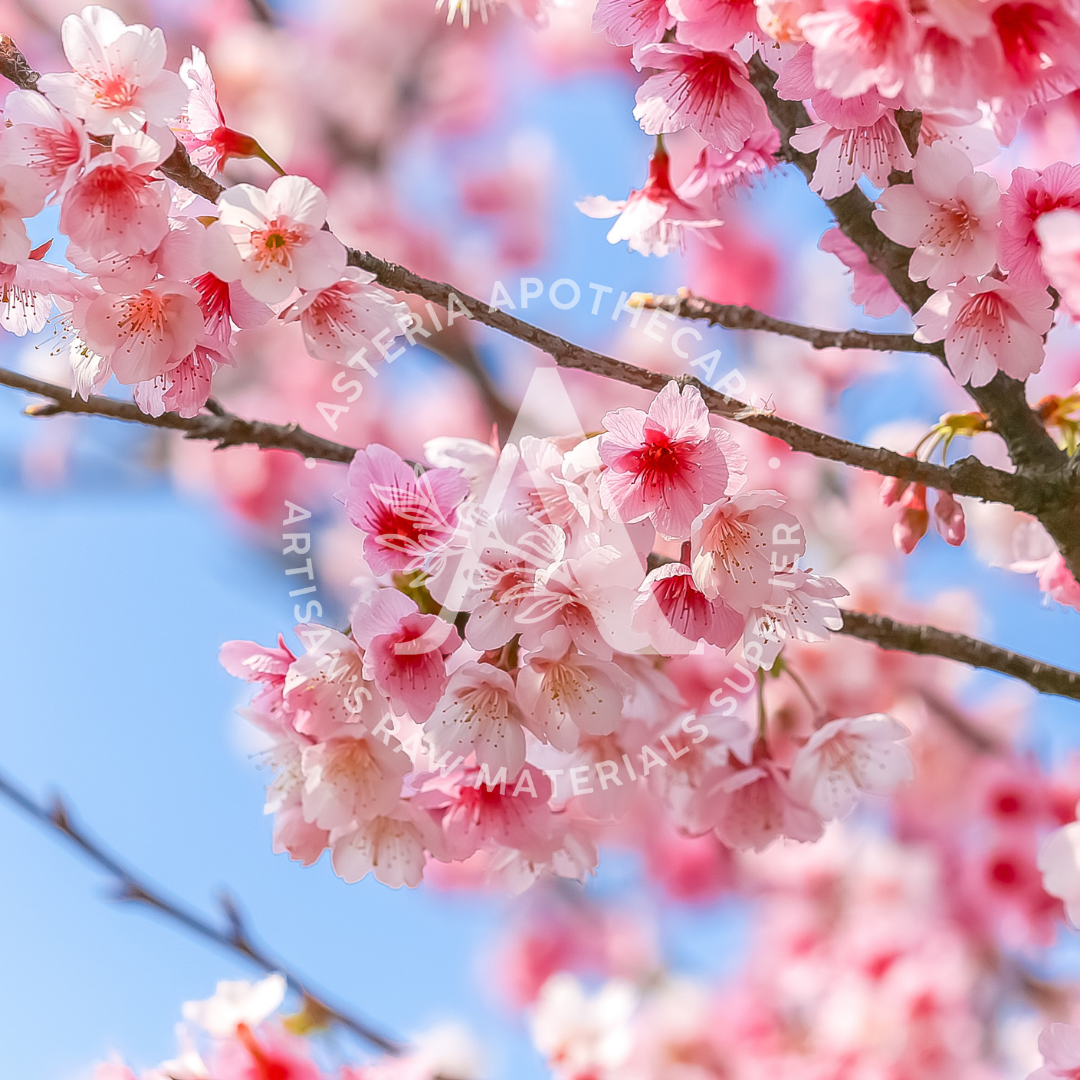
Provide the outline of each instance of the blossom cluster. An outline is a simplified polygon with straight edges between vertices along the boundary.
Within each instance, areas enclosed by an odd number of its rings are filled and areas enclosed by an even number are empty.
[[[638,89],[634,117],[658,142],[645,187],[619,202],[593,197],[578,204],[589,216],[620,216],[607,237],[646,254],[663,255],[682,244],[686,229],[711,243],[727,191],[772,167],[780,144],[759,89],[772,83],[781,99],[804,104],[812,121],[790,139],[793,151],[816,154],[810,186],[825,199],[837,198],[864,181],[880,191],[873,219],[887,237],[912,250],[907,274],[934,291],[914,314],[918,341],[941,342],[956,380],[981,387],[999,371],[1022,380],[1042,367],[1045,337],[1054,320],[1051,283],[1074,311],[1080,299],[1080,170],[1061,161],[1040,170],[1016,168],[1005,192],[992,174],[977,170],[1015,138],[1019,124],[1033,106],[1066,96],[1080,87],[1080,23],[1070,5],[1010,3],[952,8],[948,3],[910,4],[902,0],[757,0],[599,0],[593,23],[616,46],[632,46],[633,65],[647,76]],[[891,313],[900,303],[884,275],[835,229],[821,244],[855,273],[855,300],[876,316]],[[702,145],[697,165],[681,183],[674,185],[662,137],[688,128]]]
[[[255,141],[228,128],[217,100],[213,76],[197,47],[178,74],[165,69],[166,45],[162,30],[126,24],[110,9],[93,6],[63,20],[63,47],[73,71],[41,76],[36,90],[15,89],[6,98],[0,141],[0,325],[18,334],[41,331],[57,305],[69,332],[74,387],[85,397],[113,377],[131,387],[139,407],[153,416],[168,410],[193,417],[207,404],[215,371],[232,363],[236,334],[279,318],[300,322],[309,354],[344,364],[399,334],[406,307],[372,284],[373,275],[346,265],[346,249],[325,227],[328,201],[318,187],[302,176],[280,176],[265,189],[241,183],[224,190],[215,205],[165,177],[161,170],[181,146],[212,176],[231,157],[261,157],[273,164]],[[48,245],[31,250],[25,221],[48,204],[59,207],[59,230],[68,239],[65,256],[77,273],[43,261]]]
[[[850,812],[860,791],[885,794],[911,774],[902,725],[884,715],[822,719],[791,762],[776,761],[767,737],[733,716],[738,700],[722,691],[702,708],[691,709],[663,670],[664,658],[742,649],[727,687],[748,694],[790,641],[822,641],[840,625],[838,582],[799,567],[806,538],[778,492],[747,487],[744,456],[730,437],[712,425],[698,390],[671,381],[644,410],[621,408],[606,415],[603,434],[575,441],[525,437],[500,449],[463,439],[428,444],[429,467],[412,465],[377,443],[358,453],[349,468],[344,511],[359,530],[370,578],[355,604],[347,632],[308,623],[296,628],[306,653],[231,641],[221,660],[232,674],[263,684],[246,715],[272,737],[276,775],[267,807],[276,813],[275,845],[307,863],[329,846],[337,874],[354,881],[370,872],[389,885],[418,884],[427,860],[462,862],[473,857],[520,888],[545,871],[580,879],[596,866],[599,829],[626,818],[640,786],[658,792],[675,822],[692,835],[712,832],[734,848],[761,848],[779,836],[816,840],[825,821]],[[648,570],[647,558],[658,540],[676,544],[682,557]]]

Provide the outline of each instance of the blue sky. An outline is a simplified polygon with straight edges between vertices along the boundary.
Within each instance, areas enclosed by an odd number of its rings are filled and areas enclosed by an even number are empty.
[[[308,871],[270,852],[270,822],[260,814],[266,774],[243,752],[232,711],[247,695],[215,662],[220,643],[235,636],[269,641],[292,621],[280,567],[215,506],[178,495],[144,461],[148,444],[143,432],[107,421],[73,419],[75,469],[61,490],[29,490],[17,466],[18,452],[50,422],[21,418],[22,395],[0,394],[0,533],[7,571],[0,599],[0,649],[5,677],[0,768],[40,794],[57,787],[67,795],[85,823],[139,869],[188,902],[210,913],[217,888],[233,889],[263,940],[335,996],[402,1035],[455,1015],[470,1021],[493,1052],[490,1076],[541,1076],[520,1027],[508,1022],[482,948],[504,903],[472,894],[391,891],[370,880],[347,887],[323,863]],[[65,847],[0,803],[0,1073],[23,1080],[70,1080],[115,1049],[142,1067],[169,1055],[182,1000],[207,996],[218,979],[246,976],[250,970],[140,911],[109,903],[104,879]],[[518,128],[542,131],[558,149],[551,250],[537,277],[569,276],[637,289],[678,285],[678,263],[646,260],[603,243],[604,224],[581,218],[571,202],[585,194],[619,195],[642,180],[649,143],[631,119],[629,82],[585,75],[557,85],[521,71],[502,121],[482,138],[493,155]],[[929,541],[906,564],[913,592],[924,596],[962,577],[981,595],[990,640],[1077,667],[1078,613],[1042,607],[1032,580],[978,567],[969,551]],[[717,971],[738,959],[742,920],[733,911],[674,908],[664,916],[662,935],[675,966],[688,971]],[[939,411],[924,379],[893,371],[847,397],[843,423],[857,436],[896,412],[932,422]],[[452,225],[457,211],[432,169],[463,170],[481,145],[420,145],[402,164],[419,217]],[[757,197],[765,221],[795,212],[797,239],[816,236],[825,218],[795,184],[779,181]],[[1047,755],[1080,742],[1076,703],[1040,701],[1031,739]],[[544,304],[537,320],[591,344],[607,333],[581,311],[563,314]],[[637,878],[633,862],[606,856],[596,888],[608,896],[633,897]],[[1001,679],[980,675],[972,692],[993,694]],[[4,361],[17,364],[21,347],[3,341]]]

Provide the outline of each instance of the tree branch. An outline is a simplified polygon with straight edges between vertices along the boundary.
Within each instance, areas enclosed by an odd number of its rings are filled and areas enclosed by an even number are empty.
[[[224,411],[188,418],[167,411],[157,418],[144,413],[133,403],[93,394],[85,401],[66,388],[0,368],[0,384],[50,399],[50,404],[27,407],[28,415],[49,416],[64,413],[97,415],[147,426],[183,431],[185,438],[215,441],[218,449],[251,443],[265,449],[279,449],[295,451],[305,457],[349,464],[357,449],[316,436],[295,424],[281,425],[243,419]]]
[[[680,290],[679,295],[641,294],[640,307],[665,310],[680,318],[703,321],[732,330],[757,330],[807,341],[815,349],[829,348],[938,354],[939,346],[935,343],[918,342],[912,335],[878,333],[859,330],[836,331],[804,326],[769,316],[751,307],[718,303]]]
[[[388,1054],[401,1055],[407,1048],[403,1043],[382,1033],[353,1014],[332,1003],[292,969],[267,953],[252,939],[232,898],[224,893],[220,901],[228,928],[218,927],[193,910],[168,895],[125,865],[90,834],[76,824],[63,801],[57,796],[50,807],[38,802],[15,782],[0,774],[0,794],[25,814],[70,842],[90,861],[112,878],[118,888],[116,900],[142,904],[199,937],[240,956],[264,972],[282,974],[291,989],[301,995],[312,1011],[340,1025],[371,1045]]]
[[[1080,577],[1080,476],[1071,468],[1067,455],[1058,447],[1026,400],[1025,384],[1000,372],[983,387],[964,387],[1001,436],[1018,473],[1034,488],[1041,488],[1039,510],[1033,511],[1053,538],[1074,576]],[[866,255],[870,263],[885,276],[896,293],[914,314],[933,292],[925,282],[912,281],[908,272],[911,250],[892,241],[881,232],[872,220],[873,204],[857,186],[840,197],[825,201],[841,229]],[[762,96],[782,142],[777,157],[796,166],[809,181],[816,167],[817,155],[802,153],[791,146],[790,139],[797,129],[811,122],[803,103],[780,99],[775,90],[776,74],[756,55],[749,64],[751,82]],[[939,343],[935,354],[944,361],[944,347]]]
[[[945,631],[929,625],[905,624],[881,615],[843,610],[844,625],[839,632],[872,642],[884,649],[941,657],[1003,674],[1021,680],[1040,692],[1080,701],[1080,673],[1050,665],[962,634]]]
[[[711,412],[780,439],[796,451],[941,489],[990,501],[1003,502],[1032,513],[1043,504],[1037,501],[1038,492],[1013,474],[997,470],[970,456],[947,468],[878,448],[871,448],[804,427],[721,394],[691,376],[679,376],[679,383],[697,386]],[[560,367],[585,371],[658,392],[673,376],[643,369],[570,342],[498,308],[491,310],[489,305],[445,283],[432,281],[368,253],[349,249],[349,263],[369,271],[387,288],[418,295],[446,307],[452,294],[455,308],[464,308],[473,319],[530,344],[552,356]]]

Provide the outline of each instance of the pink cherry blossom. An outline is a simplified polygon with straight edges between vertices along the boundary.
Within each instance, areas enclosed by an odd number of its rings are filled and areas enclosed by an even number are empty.
[[[895,121],[892,111],[886,111],[872,125],[847,128],[838,128],[822,122],[799,130],[790,143],[803,152],[817,151],[817,162],[810,186],[825,199],[834,198],[848,191],[864,176],[877,188],[885,188],[890,174],[894,169],[905,173],[913,168],[913,159]]]
[[[469,479],[458,469],[430,469],[418,475],[393,451],[375,442],[357,453],[349,467],[346,492],[346,512],[353,524],[365,533],[364,555],[375,574],[425,568],[455,535],[458,505],[469,495]]]
[[[684,248],[686,228],[693,230],[708,243],[716,243],[706,231],[724,223],[720,220],[709,217],[699,209],[683,200],[672,187],[669,170],[670,158],[659,145],[650,160],[648,179],[642,189],[633,191],[626,200],[612,201],[603,196],[591,196],[576,203],[577,208],[589,217],[598,218],[619,217],[607,235],[608,243],[628,242],[629,249],[647,255],[667,256],[672,250]]]
[[[400,752],[400,744],[392,736],[364,734],[355,730],[360,725],[346,725],[341,730],[341,735],[305,747],[300,758],[304,779],[302,802],[305,819],[321,829],[333,830],[390,813],[397,805],[402,779],[413,767],[407,754]]]
[[[1075,318],[1080,314],[1080,209],[1062,208],[1039,216],[1034,222],[1034,231],[1038,239],[1041,268],[1049,282],[1061,295],[1063,301]]]
[[[813,46],[813,65],[816,84],[840,98],[854,97],[875,88],[885,97],[894,98],[898,95],[910,70],[915,41],[914,21],[906,6],[898,0],[833,0],[820,12],[803,15],[798,25],[806,41]]]
[[[263,325],[272,317],[273,311],[269,306],[252,298],[238,281],[225,282],[208,272],[192,278],[191,283],[199,295],[199,302],[205,321],[205,329],[208,336],[215,340],[221,350],[227,350],[232,343],[234,335],[234,328],[249,329]]]
[[[998,183],[988,174],[974,172],[970,161],[961,150],[939,143],[929,147],[922,147],[916,156],[912,184],[896,184],[882,193],[873,218],[883,232],[892,239],[915,250],[910,259],[909,274],[915,280],[926,280],[932,288],[939,289],[966,276],[979,276],[992,269],[997,257],[997,227],[1000,217]]]
[[[523,769],[511,770],[507,775],[496,771],[495,776],[474,768],[465,769],[444,803],[441,822],[449,854],[458,859],[467,858],[479,850],[508,849],[519,851],[538,861],[549,857],[558,841],[554,835],[556,822],[549,807],[552,790],[551,783],[538,767],[526,765]]]
[[[830,634],[843,627],[843,617],[836,602],[837,598],[848,595],[848,590],[834,579],[800,569],[774,575],[771,580],[772,588],[770,597],[759,607],[754,608],[748,615],[743,647],[743,659],[752,666],[770,668],[783,645],[788,640],[816,642],[829,640]]]
[[[255,983],[240,980],[218,982],[213,997],[204,1000],[184,1002],[183,1018],[214,1036],[221,1038],[233,1037],[241,1023],[254,1030],[275,1011],[283,1002],[287,988],[286,980],[280,974],[273,974]]]
[[[407,303],[393,300],[390,294],[372,285],[375,275],[354,267],[347,267],[339,281],[320,290],[305,292],[280,317],[287,322],[299,321],[303,330],[305,346],[309,356],[346,365],[358,352],[362,355],[380,333],[385,343],[401,333],[403,323],[408,326],[409,310]]]
[[[740,149],[721,151],[710,145],[704,147],[695,166],[678,188],[679,198],[686,200],[692,200],[708,189],[715,198],[741,186],[747,186],[776,165],[775,154],[780,148],[779,133],[772,126],[765,130],[755,131]]]
[[[656,69],[658,73],[649,77],[637,91],[634,115],[648,135],[660,135],[690,127],[718,149],[740,150],[755,131],[766,131],[772,126],[764,101],[748,80],[746,66],[735,53],[706,53],[686,45],[672,43],[643,46],[635,51],[634,62],[638,68]]]
[[[1072,926],[1080,927],[1080,821],[1074,821],[1054,831],[1046,840],[1039,853],[1038,866],[1043,876],[1043,887],[1047,893],[1062,900]]]
[[[985,385],[1000,370],[1017,379],[1025,379],[1042,367],[1044,353],[1043,337],[1050,329],[1054,318],[1049,294],[1043,289],[1021,288],[991,277],[978,281],[972,277],[966,277],[957,284],[935,293],[915,315],[916,336],[919,341],[944,341],[947,362],[957,381],[975,386]]]
[[[89,157],[89,144],[84,129],[61,112],[41,94],[26,90],[12,90],[4,103],[4,120],[11,125],[0,140],[0,163],[26,166],[35,172],[44,183],[47,193],[66,192]]]
[[[1044,1059],[1044,1065],[1030,1074],[1027,1080],[1072,1080],[1080,1074],[1080,1028],[1066,1023],[1057,1022],[1051,1024],[1040,1033],[1038,1043],[1039,1051]]]
[[[1059,209],[1080,210],[1080,165],[1069,165],[1063,162],[1056,162],[1039,171],[1021,167],[1013,170],[1010,188],[1001,198],[1002,217],[999,260],[1003,269],[1007,270],[1012,284],[1028,286],[1045,286],[1047,281],[1040,259],[1040,242],[1036,232],[1036,223],[1043,215]],[[1051,244],[1055,238],[1055,229],[1047,227]]]
[[[218,199],[219,219],[207,229],[204,256],[208,270],[224,281],[240,281],[251,296],[271,305],[287,299],[296,287],[307,290],[327,288],[339,279],[345,267],[345,249],[339,241],[322,227],[326,219],[326,195],[310,181],[300,176],[281,176],[266,191],[248,184],[238,184],[225,190]]]
[[[699,588],[689,567],[679,563],[670,563],[650,572],[643,584],[634,608],[633,627],[647,634],[654,649],[663,655],[678,655],[693,651],[702,640],[727,651],[734,647],[743,633],[745,618],[722,598],[708,598]]]
[[[731,49],[749,34],[759,34],[756,9],[752,0],[668,0],[668,8],[676,19],[676,37],[679,42],[707,51],[721,51]]]
[[[713,788],[704,795],[716,834],[725,844],[738,850],[761,851],[782,836],[805,842],[819,839],[823,830],[823,821],[815,811],[798,800],[792,790],[787,775],[771,760],[764,758],[752,765],[718,777]]]
[[[104,7],[88,6],[78,15],[69,15],[62,24],[63,48],[74,73],[43,75],[38,88],[60,109],[83,120],[92,135],[120,134],[129,135],[142,130],[146,124],[159,128],[180,111],[185,99],[184,86],[177,74],[164,70],[166,47],[163,31],[138,24],[127,26],[116,13]]]
[[[380,589],[355,609],[352,618],[354,637],[365,653],[365,668],[379,689],[385,694],[397,711],[407,712],[420,723],[429,717],[447,686],[446,658],[462,644],[456,629],[435,614],[421,615],[415,601],[394,589]]]
[[[73,316],[82,338],[88,347],[105,358],[119,381],[130,384],[153,378],[174,367],[191,354],[202,333],[203,321],[195,290],[184,284],[161,280],[131,296],[121,296],[105,293],[91,301],[83,313]]]
[[[637,45],[659,42],[675,20],[665,0],[598,0],[593,16],[593,29],[603,34],[611,43],[618,46]]]
[[[59,228],[78,246],[97,259],[116,254],[122,256],[155,251],[168,232],[169,192],[164,180],[155,180],[151,174],[166,155],[159,143],[142,133],[114,136],[111,150],[95,156],[64,199],[61,209]]]
[[[18,165],[0,165],[0,262],[12,264],[22,262],[30,256],[31,245],[23,219],[34,216],[43,208],[45,199],[45,185],[37,174],[29,169]]]
[[[515,775],[525,763],[525,724],[536,724],[523,714],[518,704],[514,682],[508,674],[490,664],[468,661],[452,673],[445,693],[424,725],[432,749],[438,757],[446,753],[467,755],[475,751],[477,762],[495,770],[504,768]]]
[[[862,305],[866,314],[872,317],[879,318],[893,314],[901,304],[900,298],[896,295],[884,274],[871,265],[865,253],[838,228],[834,227],[823,234],[818,243],[819,248],[836,256],[853,275],[853,284],[851,298],[853,304]]]
[[[166,412],[174,412],[186,418],[197,416],[209,399],[213,375],[226,360],[220,353],[203,345],[198,345],[175,366],[149,380],[137,383],[132,396],[142,411],[152,416],[159,416]]]
[[[894,524],[892,534],[894,546],[903,554],[908,555],[912,553],[925,535],[929,525],[929,515],[925,484],[912,484],[904,489],[896,501],[899,508],[898,518]]]
[[[805,533],[795,516],[782,508],[785,500],[778,492],[765,490],[738,494],[707,507],[693,523],[691,535],[691,563],[696,583],[706,596],[721,599],[737,611],[745,613],[765,602],[772,595],[774,575],[793,569],[805,550]]]
[[[811,735],[809,740],[797,753],[790,772],[791,789],[795,796],[826,820],[844,817],[853,809],[860,791],[878,795],[890,795],[897,785],[912,779],[913,769],[909,750],[897,743],[911,733],[891,717],[880,713],[853,719],[830,720]]]
[[[0,263],[0,327],[18,336],[39,332],[45,327],[53,311],[54,297],[72,302],[87,294],[88,287],[84,281],[62,267],[41,261],[40,256],[45,253],[39,249],[31,253],[27,260],[14,264]]]
[[[519,670],[516,683],[518,702],[524,712],[534,719],[537,735],[557,749],[569,751],[577,747],[579,731],[590,735],[605,735],[615,730],[622,715],[624,690],[628,689],[626,675],[615,665],[578,652],[566,628],[559,626],[544,634],[540,649],[530,654],[525,665]]]
[[[427,840],[421,813],[403,804],[391,814],[363,820],[356,827],[340,830],[332,835],[331,849],[334,872],[348,883],[357,882],[370,873],[383,884],[396,889],[404,885],[414,889],[422,880],[425,867]]]
[[[607,413],[602,421],[606,430],[599,443],[599,454],[607,468],[602,477],[601,498],[603,505],[616,520],[634,522],[649,518],[660,534],[677,540],[688,536],[692,522],[706,504],[723,497],[730,478],[726,452],[733,443],[727,435],[709,425],[709,413],[697,388],[670,381],[654,399],[647,413],[628,407]]]

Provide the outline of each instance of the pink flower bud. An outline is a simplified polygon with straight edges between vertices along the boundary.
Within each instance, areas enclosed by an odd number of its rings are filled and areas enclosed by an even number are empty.
[[[966,525],[963,509],[950,492],[939,491],[934,509],[935,524],[940,535],[952,546],[958,546],[963,543],[966,533]]]
[[[926,532],[929,524],[929,515],[926,502],[926,490],[924,485],[915,484],[906,491],[900,502],[902,507],[899,520],[893,526],[893,542],[904,555],[911,554]]]

